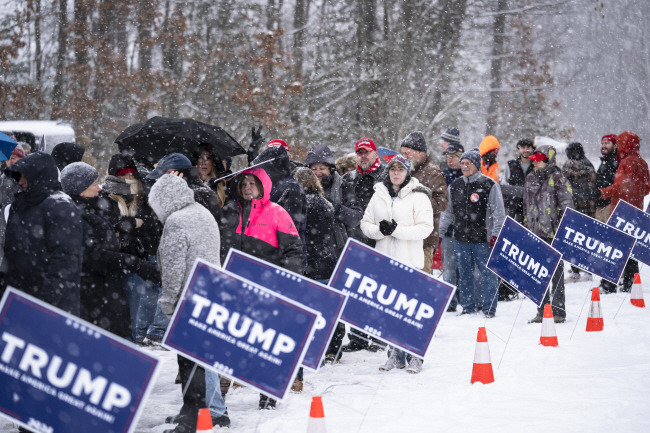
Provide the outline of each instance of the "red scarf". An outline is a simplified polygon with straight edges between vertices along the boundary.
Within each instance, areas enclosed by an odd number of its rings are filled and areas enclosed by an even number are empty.
[[[362,175],[370,173],[376,170],[380,167],[381,163],[379,158],[376,159],[376,160],[369,168],[365,173],[363,171],[359,165],[356,165],[357,171]]]

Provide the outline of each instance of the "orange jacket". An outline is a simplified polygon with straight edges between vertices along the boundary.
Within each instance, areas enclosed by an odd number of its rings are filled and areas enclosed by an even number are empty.
[[[497,153],[500,148],[500,145],[496,137],[490,135],[485,137],[480,144],[479,151],[482,158],[484,154],[496,149]],[[490,167],[486,167],[482,159],[481,164],[481,170],[483,174],[491,178],[499,184],[500,171],[499,163],[493,163]]]

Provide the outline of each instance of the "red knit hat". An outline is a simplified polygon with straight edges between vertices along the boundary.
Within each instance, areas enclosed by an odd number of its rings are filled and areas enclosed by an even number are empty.
[[[616,144],[617,142],[617,136],[614,134],[606,134],[601,138],[601,142],[606,141],[612,142],[612,143]]]

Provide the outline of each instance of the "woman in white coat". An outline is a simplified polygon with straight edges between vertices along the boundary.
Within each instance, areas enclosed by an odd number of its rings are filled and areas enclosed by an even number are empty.
[[[431,191],[419,183],[417,179],[410,176],[411,161],[398,154],[388,163],[389,175],[383,182],[374,185],[374,193],[366,209],[361,222],[361,229],[366,236],[377,241],[375,249],[409,266],[419,269],[424,267],[423,241],[433,230],[433,212],[430,200]],[[396,368],[403,368],[407,366],[407,353],[394,348],[388,360],[379,370],[386,371]],[[420,373],[422,366],[422,360],[409,355],[407,371],[411,373]]]

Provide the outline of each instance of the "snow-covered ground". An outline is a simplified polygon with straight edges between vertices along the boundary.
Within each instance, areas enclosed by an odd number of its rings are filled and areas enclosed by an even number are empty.
[[[625,293],[601,295],[601,303],[605,326],[602,332],[585,332],[591,289],[598,281],[566,284],[567,323],[556,325],[559,347],[545,347],[538,344],[542,325],[526,324],[535,314],[535,306],[527,299],[500,303],[494,319],[446,314],[437,332],[421,374],[411,375],[402,370],[383,373],[377,369],[385,360],[386,353],[358,352],[344,355],[341,364],[323,367],[318,373],[306,372],[304,392],[292,394],[273,411],[257,410],[258,393],[248,388],[231,389],[226,399],[233,432],[306,432],[312,396],[322,395],[327,432],[482,432],[643,432],[650,431],[650,309],[633,307]],[[161,372],[135,431],[145,433],[159,433],[174,426],[164,423],[164,417],[177,413],[180,406],[180,386],[174,384],[177,368],[173,352],[155,351],[162,361]],[[487,385],[470,383],[478,326],[486,326],[495,382]],[[650,308],[650,267],[643,267],[641,272],[646,302]],[[17,431],[3,418],[0,422],[0,433]]]

